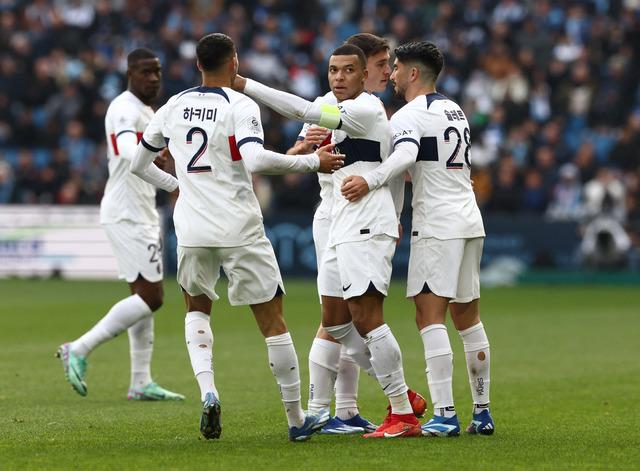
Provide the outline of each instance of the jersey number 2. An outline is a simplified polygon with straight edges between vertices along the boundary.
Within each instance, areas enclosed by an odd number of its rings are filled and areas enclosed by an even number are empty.
[[[208,139],[206,131],[199,127],[192,127],[188,132],[186,136],[186,144],[192,144],[192,139],[195,134],[200,134],[202,137],[202,143],[187,165],[187,173],[196,173],[211,172],[212,170],[210,165],[203,166],[198,166],[196,165],[198,161],[204,153],[207,147]]]
[[[462,169],[464,164],[461,162],[456,162],[456,159],[460,150],[462,138],[458,129],[452,126],[450,126],[445,130],[444,135],[445,142],[449,142],[451,133],[455,134],[457,138],[456,147],[446,163],[446,169]],[[470,132],[468,128],[465,128],[463,133],[465,146],[464,157],[465,164],[470,168],[469,154],[470,148]]]

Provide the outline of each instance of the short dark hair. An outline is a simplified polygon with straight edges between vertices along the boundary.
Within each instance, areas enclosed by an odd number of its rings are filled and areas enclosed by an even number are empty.
[[[390,48],[388,40],[384,38],[368,33],[360,33],[350,36],[344,43],[354,45],[360,48],[364,53],[367,58],[382,51],[388,51]]]
[[[149,49],[145,48],[137,48],[129,53],[127,57],[127,66],[130,67],[134,66],[141,60],[152,59],[156,59],[157,55]]]
[[[444,59],[442,54],[438,48],[433,43],[425,41],[412,42],[401,45],[393,51],[398,61],[403,63],[412,62],[417,62],[425,67],[433,82],[436,81],[444,65]]]
[[[333,51],[332,56],[351,55],[356,55],[363,69],[366,69],[366,64],[367,60],[365,55],[361,48],[355,45],[351,44],[343,44]]]
[[[204,71],[214,71],[221,67],[223,64],[235,54],[235,47],[234,43],[230,37],[221,33],[214,33],[202,37],[198,42],[196,48],[196,55],[199,63]]]

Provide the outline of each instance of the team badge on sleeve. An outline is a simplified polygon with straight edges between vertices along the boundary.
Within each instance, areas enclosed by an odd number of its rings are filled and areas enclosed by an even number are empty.
[[[244,127],[250,132],[254,134],[258,135],[262,133],[262,130],[261,125],[257,117],[253,116],[248,116],[241,125]]]

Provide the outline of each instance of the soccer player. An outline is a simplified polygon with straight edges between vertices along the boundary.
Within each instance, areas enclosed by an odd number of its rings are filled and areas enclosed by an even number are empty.
[[[162,242],[160,236],[159,216],[155,204],[156,188],[130,173],[129,166],[141,136],[154,113],[151,107],[160,90],[161,65],[157,56],[149,49],[136,49],[127,56],[128,89],[113,100],[106,113],[105,122],[109,176],[101,204],[100,221],[106,232],[118,262],[120,278],[127,281],[132,295],[114,304],[104,317],[87,332],[76,340],[59,347],[57,355],[62,361],[66,378],[78,394],[87,396],[85,377],[88,356],[101,344],[127,330],[129,338],[131,363],[131,380],[127,398],[131,400],[183,400],[185,396],[163,389],[152,380],[150,369],[154,341],[153,313],[161,307],[163,300]]]
[[[359,374],[359,366],[347,353],[347,348],[343,347],[320,326],[313,342],[309,355],[310,394],[308,406],[309,410],[319,411],[330,407],[331,401],[330,393],[335,390],[335,414],[323,428],[320,433],[327,434],[343,434],[372,432],[378,427],[360,416],[357,401]],[[391,70],[389,63],[389,45],[386,39],[367,33],[358,33],[347,39],[345,43],[356,45],[364,52],[367,59],[366,67],[368,74],[364,85],[365,91],[369,93],[384,92],[388,83]],[[315,212],[313,222],[313,234],[317,263],[319,269],[326,246],[331,222],[333,190],[332,175],[318,174],[321,201]],[[305,153],[322,144],[331,140],[331,132],[325,128],[306,124],[302,128],[295,145],[286,153],[291,154]],[[331,91],[315,100],[319,103],[336,104],[337,100]],[[347,304],[342,298],[335,298],[327,307],[334,303]],[[323,396],[322,392],[329,393],[327,397]]]
[[[342,181],[347,175],[364,173],[377,167],[388,155],[391,134],[385,110],[379,99],[363,90],[367,76],[366,58],[361,49],[351,44],[345,44],[336,49],[330,57],[328,77],[332,92],[338,101],[337,105],[307,101],[294,95],[272,89],[257,82],[237,77],[233,87],[257,99],[286,117],[300,120],[333,130],[332,141],[345,156],[345,166],[333,174],[333,199],[329,234],[318,277],[319,290],[322,297],[322,325],[327,333],[347,347],[347,351],[367,373],[375,376],[390,401],[390,412],[381,426],[364,437],[404,437],[420,435],[420,427],[413,410],[404,378],[400,348],[388,325],[384,323],[383,306],[391,275],[391,261],[398,236],[398,217],[391,190],[385,186],[371,192],[357,204],[351,204],[339,194]],[[396,179],[395,186],[396,192],[401,192],[404,183],[402,179]],[[325,390],[320,397],[331,396]],[[338,301],[342,299],[348,300],[346,304]]]
[[[470,178],[470,130],[466,116],[457,104],[436,91],[435,83],[443,66],[443,56],[436,46],[427,42],[412,42],[395,49],[396,58],[392,78],[396,92],[408,102],[391,118],[394,151],[388,160],[368,173],[345,178],[342,194],[353,202],[373,191],[410,168],[413,184],[413,214],[407,295],[415,300],[416,320],[424,345],[427,369],[427,379],[434,408],[434,417],[422,426],[423,435],[438,436],[454,436],[461,432],[454,405],[452,389],[453,356],[445,323],[447,308],[463,342],[473,403],[473,418],[467,432],[491,435],[494,431],[494,424],[489,411],[490,361],[489,342],[479,314],[479,271],[485,233],[482,218],[475,199]]]
[[[186,303],[185,336],[192,367],[200,388],[203,406],[200,424],[200,432],[206,439],[219,438],[221,433],[221,411],[218,391],[215,386],[212,362],[213,333],[210,324],[212,301],[218,299],[215,289],[221,266],[229,279],[229,300],[232,305],[250,305],[259,328],[266,341],[270,366],[279,386],[289,426],[289,438],[294,441],[306,440],[326,423],[329,416],[303,412],[301,407],[299,370],[296,353],[282,313],[282,280],[273,249],[265,234],[260,208],[252,187],[251,172],[275,173],[330,171],[340,168],[344,156],[332,154],[333,145],[326,146],[313,153],[294,158],[263,149],[263,132],[257,103],[230,88],[239,67],[234,42],[225,34],[210,34],[200,39],[196,48],[197,64],[202,76],[202,85],[173,96],[156,114],[145,131],[130,169],[137,175],[167,191],[180,191],[174,211],[174,220],[178,242],[178,281],[184,293]],[[166,141],[176,164],[177,179],[153,165],[154,156]]]

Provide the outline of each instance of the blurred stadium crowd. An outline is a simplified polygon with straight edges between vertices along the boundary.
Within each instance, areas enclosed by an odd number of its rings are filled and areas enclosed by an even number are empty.
[[[347,36],[365,30],[388,38],[392,46],[417,38],[435,42],[445,53],[445,69],[439,81],[439,91],[461,103],[472,125],[474,178],[478,201],[484,212],[530,212],[556,219],[585,221],[604,214],[630,237],[627,244],[640,245],[640,0],[547,1],[479,0],[418,1],[414,0],[259,0],[249,1],[199,0],[114,0],[0,0],[0,203],[98,204],[106,177],[103,119],[109,102],[125,88],[126,53],[135,47],[146,46],[157,52],[164,66],[164,89],[159,105],[174,93],[198,84],[199,76],[195,67],[195,41],[208,32],[221,31],[231,36],[239,47],[242,74],[311,99],[328,89],[325,76],[328,56]],[[265,212],[312,208],[318,200],[314,175],[291,175],[276,179],[256,178],[256,188]],[[293,144],[300,126],[264,110],[265,144],[282,152]],[[389,89],[383,97],[390,114],[401,105]]]

